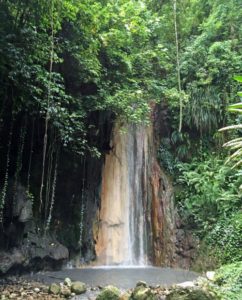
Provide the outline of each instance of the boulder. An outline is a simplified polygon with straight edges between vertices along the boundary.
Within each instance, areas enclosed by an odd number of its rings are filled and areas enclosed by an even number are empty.
[[[131,299],[131,294],[127,292],[123,293],[119,298],[119,300],[127,300]]]
[[[34,288],[34,292],[37,293],[41,292],[40,291],[40,289],[38,288]]]
[[[167,295],[166,300],[215,300],[214,295],[213,297],[210,293],[203,289],[198,287],[194,288],[177,288],[173,289],[169,295]]]
[[[67,248],[58,242],[55,238],[48,235],[44,236],[41,236],[35,233],[29,233],[28,236],[28,243],[26,243],[25,251],[26,249],[28,253],[28,257],[33,258],[38,258],[42,259],[46,258],[51,259],[56,261],[67,260],[69,256],[69,252]],[[31,244],[31,247],[29,247],[29,244]]]
[[[97,300],[119,300],[121,293],[119,289],[115,287],[110,285],[110,286],[105,287],[99,294],[96,299]]]
[[[71,296],[71,292],[70,288],[69,288],[65,285],[64,284],[61,288],[61,294],[66,297],[70,297]]]
[[[13,270],[22,271],[26,269],[39,270],[44,269],[47,264],[49,268],[50,267],[60,267],[64,262],[68,260],[69,256],[69,252],[67,248],[61,244],[53,237],[46,235],[45,237],[33,232],[28,234],[22,245],[21,244],[18,248],[14,248],[10,251],[6,252],[0,252],[0,275],[3,275],[9,273]]]
[[[206,276],[210,281],[214,281],[215,279],[215,272],[213,271],[208,271],[207,273],[206,271]]]
[[[137,285],[132,294],[131,297],[132,300],[154,300],[155,298],[155,297],[152,292],[150,288],[146,286],[142,285]]]
[[[60,294],[61,290],[61,289],[60,285],[59,285],[55,283],[54,283],[50,285],[49,290],[50,293],[56,295]]]
[[[86,286],[86,284],[82,282],[78,281],[74,282],[71,285],[71,292],[76,293],[74,294],[79,295],[85,293],[87,289]]]
[[[7,253],[5,252],[1,252],[0,255],[0,275],[3,274],[7,273],[12,268],[24,264],[25,260],[25,258],[22,252],[18,249],[13,249],[12,252]]]
[[[136,285],[136,287],[140,286],[147,287],[147,283],[144,281],[138,281]]]
[[[64,286],[65,284],[67,287],[71,287],[72,283],[71,279],[69,278],[65,278],[64,282]]]

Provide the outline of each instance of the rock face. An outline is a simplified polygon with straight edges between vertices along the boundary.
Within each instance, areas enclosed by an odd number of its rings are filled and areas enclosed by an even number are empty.
[[[29,233],[27,238],[23,246],[23,251],[26,252],[31,259],[38,258],[43,259],[47,258],[56,261],[63,261],[67,259],[68,259],[69,254],[68,249],[59,243],[54,237],[50,236],[49,235],[40,237],[32,233]]]
[[[119,300],[120,296],[121,293],[119,289],[115,287],[110,285],[110,286],[105,287],[100,293],[97,297],[96,300]]]
[[[27,196],[25,187],[20,184],[18,184],[16,188],[15,200],[15,204],[13,207],[13,216],[18,218],[18,221],[22,223],[25,223],[33,219],[33,214],[32,207],[33,205],[31,200]]]
[[[57,240],[60,242],[53,252],[53,245],[45,251],[41,247],[41,243],[33,243],[40,245],[33,250],[36,254],[30,252],[30,259],[26,257],[29,261],[35,256],[39,270],[43,256],[46,264],[50,256],[50,269],[53,261],[67,256],[66,248],[60,248],[60,243],[67,247],[72,257],[81,252],[80,259],[82,263],[87,263],[95,259],[95,245],[93,237],[93,224],[99,206],[101,174],[104,154],[110,150],[109,142],[113,116],[111,112],[96,111],[89,114],[87,122],[91,126],[86,138],[91,149],[95,148],[102,154],[100,159],[96,157],[88,151],[82,156],[70,151],[60,151],[60,163],[58,167],[58,175],[55,192],[55,201],[50,229],[54,234],[51,244]],[[4,211],[3,214],[4,226],[0,226],[0,251],[9,265],[19,265],[19,261],[3,252],[14,252],[16,248],[25,258],[25,248],[27,236],[32,232],[40,240],[39,234],[35,229],[41,226],[40,231],[44,231],[49,212],[50,200],[47,194],[43,195],[43,211],[40,216],[36,210],[34,214],[32,208],[34,202],[34,208],[39,208],[39,192],[41,180],[43,147],[40,138],[43,129],[42,120],[36,120],[34,125],[27,128],[23,146],[24,150],[21,157],[21,170],[19,176],[16,176],[16,159],[20,153],[19,134],[23,128],[19,128],[20,120],[16,120],[13,130],[13,137],[11,147],[10,164]],[[2,144],[0,153],[5,159],[8,143]],[[10,130],[7,125],[1,134],[6,142]],[[49,181],[51,186],[53,181],[52,174],[46,181],[44,191]],[[0,184],[2,189],[4,178],[5,166],[4,166]],[[29,170],[30,158],[30,151],[32,151],[31,158],[31,170]],[[45,168],[51,168],[49,160]],[[12,269],[6,265],[2,270]],[[28,119],[29,126],[32,120]],[[84,213],[81,218],[81,209]],[[48,189],[51,193],[52,186]],[[81,233],[80,228],[85,228]]]
[[[121,128],[118,122],[113,131],[112,143],[113,149],[106,157],[102,177],[101,206],[98,226],[95,226],[96,247],[97,261],[98,264],[116,264],[143,265],[151,263],[158,266],[172,266],[174,262],[175,250],[175,228],[172,185],[169,179],[159,166],[157,159],[157,154],[153,126],[141,126],[127,125],[125,134],[121,132]]]
[[[184,229],[176,213],[173,201],[174,193],[172,181],[160,165],[157,159],[157,153],[161,137],[167,135],[168,128],[162,111],[158,112],[157,107],[152,107],[151,122],[149,126],[138,126],[126,125],[126,132],[121,132],[121,125],[117,121],[114,127],[111,140],[112,150],[106,154],[102,177],[101,199],[100,208],[93,226],[93,234],[94,238],[97,264],[115,265],[116,264],[139,265],[152,264],[158,266],[165,266],[189,268],[195,255],[197,243],[190,233]]]
[[[8,197],[12,199],[12,206],[6,212],[7,220],[12,220],[9,222],[4,222],[5,227],[3,231],[0,230],[0,257],[0,275],[11,273],[19,273],[31,270],[36,271],[47,268],[50,269],[60,267],[69,257],[69,252],[67,248],[57,241],[55,235],[49,234],[42,234],[33,217],[33,205],[25,187],[18,183],[10,183],[11,193],[9,190]],[[11,202],[9,199],[6,203]]]
[[[157,161],[153,163],[152,170],[151,184],[152,186],[152,218],[151,216],[152,224],[153,242],[154,260],[154,264],[160,266],[172,266],[176,263],[175,250],[175,217],[174,219],[175,212],[173,200],[174,196],[173,190],[172,183],[169,178],[160,167]]]
[[[27,237],[19,248],[14,248],[10,251],[6,252],[0,252],[0,275],[16,271],[20,272],[24,270],[38,270],[47,268],[47,269],[59,267],[69,258],[69,254],[68,249],[59,243],[54,237],[48,236],[41,236],[33,233],[29,233]]]
[[[198,239],[195,237],[191,231],[187,230],[185,225],[180,219],[178,215],[175,216],[176,221],[176,225],[175,246],[175,250],[176,262],[174,266],[186,269],[189,269],[194,261],[198,247],[199,243]]]
[[[5,274],[11,269],[17,266],[24,264],[26,258],[25,257],[21,251],[17,249],[13,249],[11,253],[1,252],[0,253],[0,275]]]

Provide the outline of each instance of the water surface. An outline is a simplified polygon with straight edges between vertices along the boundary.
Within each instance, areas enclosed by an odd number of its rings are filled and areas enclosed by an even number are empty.
[[[152,286],[161,285],[165,285],[169,286],[173,284],[189,281],[195,280],[199,275],[197,273],[185,270],[179,269],[166,268],[150,267],[142,267],[138,266],[130,267],[109,267],[78,268],[70,269],[65,269],[60,271],[52,272],[43,272],[33,275],[32,279],[36,280],[37,279],[49,284],[53,282],[61,282],[67,277],[71,278],[74,281],[81,281],[92,287],[111,285],[114,285],[122,289],[126,289],[133,288],[137,282],[141,280]]]

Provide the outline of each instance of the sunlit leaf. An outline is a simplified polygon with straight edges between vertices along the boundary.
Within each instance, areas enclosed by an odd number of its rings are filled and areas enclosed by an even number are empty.
[[[241,82],[242,82],[242,76],[241,75],[237,75],[233,77],[236,81]]]

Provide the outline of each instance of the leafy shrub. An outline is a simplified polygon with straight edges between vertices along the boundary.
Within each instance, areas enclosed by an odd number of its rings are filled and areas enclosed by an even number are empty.
[[[221,268],[216,271],[215,280],[214,285],[209,286],[211,289],[217,292],[217,293],[220,297],[220,299],[227,300],[241,300],[242,298],[242,262],[238,262],[236,263],[222,266]]]
[[[234,214],[228,218],[224,218],[219,220],[216,224],[211,232],[207,235],[206,239],[206,243],[216,249],[217,255],[216,255],[221,263],[226,263],[231,262],[242,261],[242,212]]]
[[[186,218],[194,229],[196,229],[200,237],[204,237],[206,233],[213,229],[219,218],[224,218],[240,207],[241,203],[241,195],[238,188],[240,184],[241,179],[234,174],[228,166],[224,165],[224,160],[217,156],[213,155],[202,155],[199,159],[195,159],[189,163],[181,163],[177,166],[182,174],[178,177],[177,183],[181,185],[180,191],[178,192],[176,197],[181,214]]]

